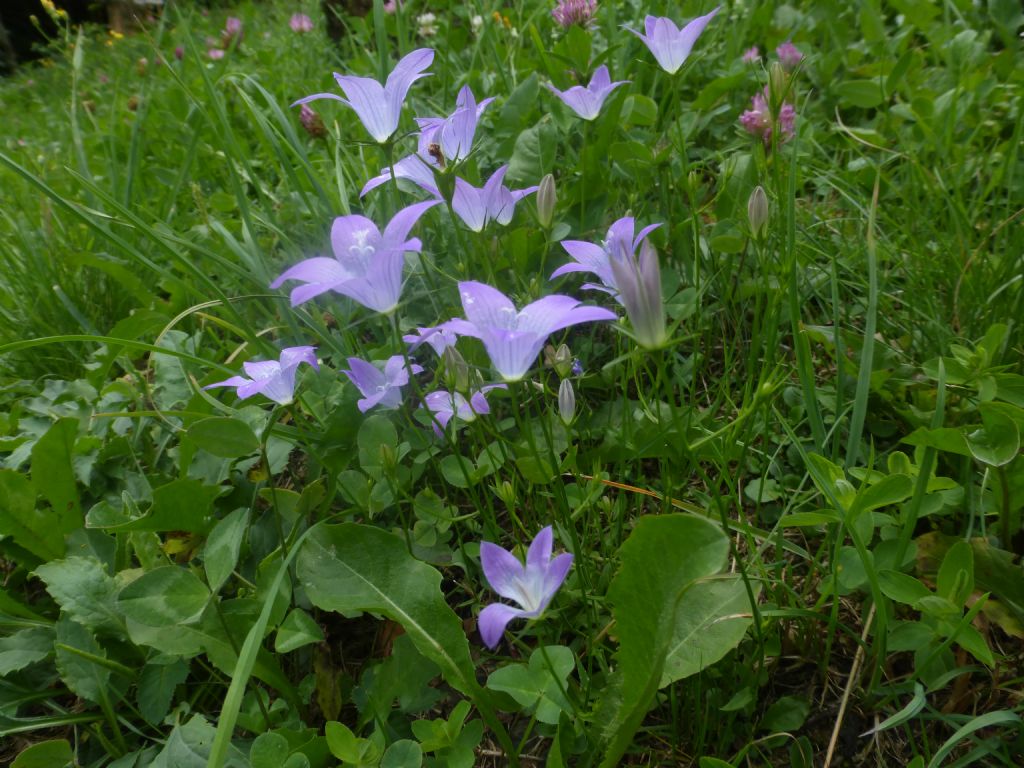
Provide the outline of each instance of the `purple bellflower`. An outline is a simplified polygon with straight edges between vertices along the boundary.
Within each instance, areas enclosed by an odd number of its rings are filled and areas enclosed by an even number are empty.
[[[720,9],[716,8],[709,13],[693,19],[680,30],[672,20],[664,17],[647,16],[645,20],[645,35],[627,27],[627,29],[643,41],[650,50],[664,71],[674,75],[686,61],[696,41],[707,25]]]
[[[480,232],[492,220],[502,225],[508,224],[513,216],[516,204],[522,199],[539,188],[535,185],[521,190],[511,190],[503,185],[503,179],[509,167],[505,165],[494,172],[482,188],[477,188],[457,176],[451,207],[471,231]]]
[[[402,355],[394,355],[386,361],[382,370],[372,363],[355,357],[348,358],[350,370],[341,370],[359,390],[364,397],[357,402],[357,407],[363,413],[378,405],[388,408],[398,408],[402,403],[401,387],[409,383],[409,370],[406,366],[405,359]],[[414,364],[410,367],[414,375],[423,372],[422,366]]]
[[[404,252],[421,252],[422,244],[418,238],[406,239],[411,228],[426,210],[439,201],[427,201],[411,205],[399,211],[388,224],[382,234],[374,222],[360,215],[351,215],[336,218],[332,227],[331,238],[334,258],[316,257],[302,261],[282,273],[269,287],[276,288],[288,280],[300,280],[306,284],[292,289],[291,302],[294,307],[330,290],[341,293],[369,308],[384,313],[391,312],[398,304],[402,287],[402,274],[404,266]]]
[[[631,217],[622,217],[612,224],[603,243],[597,244],[583,241],[569,240],[561,241],[561,245],[574,260],[556,269],[549,278],[552,279],[571,272],[590,272],[598,277],[600,284],[586,283],[581,287],[590,290],[599,290],[613,295],[621,303],[620,290],[611,266],[613,260],[622,262],[632,259],[637,249],[649,234],[661,225],[655,224],[645,227],[635,234],[635,219]]]
[[[462,422],[472,422],[479,415],[485,415],[490,413],[490,407],[485,396],[488,391],[498,388],[505,389],[508,385],[502,384],[484,386],[470,395],[469,399],[459,392],[449,392],[445,390],[434,391],[426,395],[424,399],[424,405],[433,414],[434,422],[433,426],[436,434],[440,437],[453,417]]]
[[[434,50],[423,48],[412,51],[401,59],[388,77],[384,86],[372,78],[334,74],[335,79],[347,98],[328,93],[318,93],[300,99],[291,105],[296,106],[318,99],[327,98],[340,101],[353,109],[374,140],[385,144],[397,130],[402,106],[409,89],[416,80],[427,75],[423,70],[430,66],[434,57]]]
[[[319,366],[315,354],[315,346],[300,346],[282,349],[279,360],[243,362],[243,369],[248,376],[234,376],[226,380],[206,385],[203,390],[218,387],[235,387],[239,399],[246,399],[260,393],[281,405],[291,404],[294,396],[296,372],[299,365],[304,362],[319,370]]]
[[[585,120],[594,120],[598,115],[606,99],[615,89],[630,81],[610,81],[609,71],[606,65],[601,65],[594,73],[589,84],[585,87],[579,85],[571,87],[565,91],[560,91],[550,84],[546,86],[578,115]]]
[[[498,645],[508,623],[515,618],[533,619],[541,616],[564,581],[573,562],[573,554],[564,553],[552,558],[553,536],[552,527],[548,526],[541,530],[528,548],[525,566],[514,554],[495,544],[484,541],[479,548],[483,572],[492,590],[502,597],[518,603],[521,607],[515,608],[499,602],[486,606],[478,617],[479,631],[486,646],[492,650]]]
[[[623,259],[612,259],[611,268],[618,290],[619,300],[624,307],[633,327],[633,336],[640,345],[647,349],[657,349],[664,345],[667,339],[664,303],[662,298],[660,269],[657,252],[646,239],[640,247],[639,260],[631,254]]]
[[[452,319],[443,326],[459,335],[481,339],[495,369],[505,381],[518,381],[525,375],[543,348],[548,336],[555,332],[580,323],[615,319],[615,314],[607,309],[582,305],[577,299],[562,295],[550,295],[533,302],[518,311],[510,299],[495,288],[479,282],[468,281],[458,283],[466,319]]]
[[[440,326],[433,327],[418,327],[416,333],[404,335],[402,340],[410,344],[409,351],[411,353],[424,343],[428,344],[439,357],[443,354],[445,349],[455,346],[457,337],[454,333]]]

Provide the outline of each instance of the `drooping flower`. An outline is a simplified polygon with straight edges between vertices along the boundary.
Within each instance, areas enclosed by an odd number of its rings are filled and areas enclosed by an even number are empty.
[[[424,343],[428,344],[439,357],[443,354],[445,349],[455,346],[457,338],[455,334],[441,326],[433,327],[417,327],[417,333],[404,335],[402,340],[410,344],[409,351],[411,353]]]
[[[767,86],[752,97],[751,109],[743,112],[740,117],[740,121],[744,129],[750,134],[761,137],[766,145],[770,145],[773,128],[773,120],[768,100],[769,96],[769,90]],[[795,120],[796,114],[794,106],[785,101],[781,106],[778,117],[779,137],[780,144],[791,138],[795,132]]]
[[[334,74],[335,79],[347,98],[328,93],[318,93],[300,99],[291,105],[295,106],[319,99],[326,98],[339,101],[352,108],[375,141],[385,143],[397,130],[402,106],[409,89],[415,81],[427,75],[424,71],[433,62],[434,50],[423,48],[412,51],[401,59],[388,77],[384,86],[372,78]]]
[[[310,32],[315,28],[312,20],[308,15],[301,13],[294,13],[289,20],[289,26],[291,30],[297,33],[306,33]]]
[[[615,89],[630,81],[610,81],[609,71],[606,65],[601,65],[595,72],[589,84],[585,87],[577,85],[562,92],[549,83],[547,87],[569,107],[585,120],[594,120],[598,115],[606,99]]]
[[[466,423],[474,421],[478,415],[485,415],[490,413],[490,407],[485,396],[488,391],[498,388],[505,389],[508,385],[502,384],[484,386],[472,393],[468,400],[461,392],[449,392],[445,390],[438,390],[427,394],[424,398],[424,406],[433,414],[434,422],[433,427],[435,432],[439,437],[443,435],[443,431],[452,419]]]
[[[279,360],[259,361],[247,361],[243,363],[243,369],[248,376],[234,376],[222,381],[203,386],[203,390],[218,387],[235,387],[239,399],[246,399],[260,393],[283,406],[293,402],[297,367],[304,362],[319,370],[319,366],[315,354],[315,346],[301,346],[282,349]]]
[[[663,70],[670,74],[675,74],[687,59],[696,41],[707,25],[721,8],[716,8],[708,14],[695,18],[681,29],[670,19],[663,17],[647,16],[645,20],[645,35],[626,27],[647,45]]]
[[[555,332],[581,323],[615,319],[615,314],[606,309],[583,305],[572,297],[561,295],[550,295],[533,302],[518,311],[510,299],[495,288],[476,281],[459,282],[461,300],[466,317],[450,320],[443,326],[459,335],[474,337],[481,340],[495,369],[505,381],[516,381],[522,378],[533,364],[549,336]]]
[[[483,541],[480,548],[481,565],[486,579],[493,591],[502,597],[513,601],[522,607],[516,608],[500,603],[494,603],[485,607],[478,617],[478,627],[485,645],[492,650],[497,646],[508,623],[515,618],[533,619],[541,616],[564,581],[573,562],[573,554],[564,553],[552,558],[553,533],[550,525],[540,531],[528,548],[525,566],[514,554],[495,544]]]
[[[347,358],[350,369],[342,371],[358,389],[363,396],[356,404],[362,413],[378,405],[387,408],[398,408],[402,403],[401,387],[409,383],[409,370],[402,355],[394,355],[384,363],[383,370],[374,364],[355,357]],[[412,363],[411,370],[413,374],[422,373],[423,367]]]
[[[640,247],[639,260],[631,256],[621,260],[615,259],[611,260],[611,269],[617,285],[619,299],[624,307],[632,325],[634,337],[641,346],[648,349],[659,349],[667,339],[664,302],[662,297],[660,269],[657,252],[646,239]]]
[[[623,217],[614,222],[609,229],[605,240],[599,244],[584,241],[568,240],[561,241],[561,245],[574,260],[556,269],[549,278],[552,279],[571,272],[590,272],[598,277],[600,284],[590,283],[583,284],[582,288],[590,290],[599,290],[613,295],[621,302],[619,291],[615,276],[611,268],[612,261],[624,261],[632,258],[639,246],[650,233],[662,225],[658,224],[648,225],[635,234],[635,219],[631,217]]]
[[[755,45],[745,51],[741,57],[741,60],[745,63],[756,63],[760,61],[760,52],[758,46]]]
[[[597,9],[597,0],[560,0],[557,5],[552,11],[552,16],[557,23],[564,28],[568,28],[573,25],[586,26],[592,21]]]
[[[790,41],[786,41],[778,46],[775,52],[785,71],[791,71],[797,67],[804,57],[804,54]]]
[[[509,166],[505,165],[496,171],[480,189],[457,177],[451,207],[471,231],[480,232],[492,220],[504,226],[511,221],[517,202],[539,189],[536,185],[521,190],[511,190],[502,183]]]
[[[337,217],[332,225],[331,239],[334,258],[316,257],[304,260],[285,271],[269,287],[276,288],[288,280],[299,280],[306,284],[294,288],[291,293],[291,306],[297,306],[324,292],[333,291],[348,296],[368,308],[385,313],[391,312],[398,303],[401,294],[405,252],[419,252],[423,246],[418,238],[407,239],[410,230],[426,210],[436,205],[438,201],[427,201],[411,205],[399,211],[386,226],[382,234],[374,222],[360,214]]]

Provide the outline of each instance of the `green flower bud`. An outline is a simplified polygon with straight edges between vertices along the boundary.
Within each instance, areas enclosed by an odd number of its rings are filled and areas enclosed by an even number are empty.
[[[550,227],[552,222],[555,208],[557,200],[555,184],[553,176],[549,173],[542,178],[539,184],[536,199],[538,221],[542,227],[546,229]]]

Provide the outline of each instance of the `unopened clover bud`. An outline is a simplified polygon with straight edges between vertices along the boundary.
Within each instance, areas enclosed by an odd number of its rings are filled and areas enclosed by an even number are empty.
[[[566,378],[561,381],[558,394],[558,405],[559,415],[563,423],[567,426],[571,423],[575,415],[576,400],[574,390],[570,379]]]
[[[769,210],[767,196],[762,186],[758,185],[753,190],[748,200],[747,212],[751,232],[754,238],[759,239],[762,237],[766,229],[769,218]]]
[[[571,351],[566,344],[561,344],[555,352],[552,362],[552,366],[560,378],[565,378],[571,374],[573,359]]]
[[[541,226],[546,229],[551,226],[556,203],[556,190],[553,176],[549,173],[542,178],[539,184],[536,200],[538,220]]]
[[[470,370],[468,364],[458,351],[453,347],[447,347],[441,355],[445,364],[446,380],[453,391],[464,392],[469,391],[470,381]]]

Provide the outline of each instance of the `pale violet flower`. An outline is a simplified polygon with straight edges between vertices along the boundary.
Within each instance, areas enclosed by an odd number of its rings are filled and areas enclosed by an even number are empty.
[[[624,307],[632,325],[634,338],[645,349],[657,349],[664,345],[667,339],[664,303],[661,290],[661,280],[658,256],[653,246],[646,239],[640,247],[639,260],[630,255],[626,258],[611,260],[611,269],[617,286],[619,301]]]
[[[614,222],[609,229],[605,240],[599,244],[584,241],[568,240],[561,241],[561,245],[574,260],[556,269],[549,278],[552,279],[571,272],[590,272],[598,277],[600,284],[584,283],[581,287],[588,290],[598,290],[611,294],[622,304],[617,282],[611,266],[613,261],[624,261],[632,258],[637,249],[649,234],[661,224],[648,225],[635,234],[635,219],[631,217],[623,217]]]
[[[399,211],[381,233],[374,221],[360,215],[350,215],[336,218],[332,227],[331,239],[334,258],[316,257],[302,261],[285,271],[269,287],[276,288],[288,280],[299,280],[306,284],[294,288],[291,293],[291,302],[294,307],[330,290],[347,296],[369,308],[387,314],[397,306],[401,294],[405,252],[419,252],[423,246],[418,238],[407,239],[410,230],[426,210],[439,201],[427,201],[411,205]]]
[[[439,357],[443,354],[445,349],[456,346],[457,335],[439,325],[434,327],[418,327],[416,334],[407,334],[402,337],[404,341],[410,344],[409,351],[411,353],[424,343],[428,344]]]
[[[374,140],[381,144],[387,142],[397,129],[402,106],[409,89],[415,81],[427,75],[424,71],[433,62],[434,50],[422,48],[412,51],[400,60],[383,85],[371,78],[334,74],[335,79],[347,98],[328,93],[318,93],[300,99],[291,105],[296,106],[318,99],[326,98],[340,101],[353,109]]]
[[[466,423],[474,421],[478,415],[485,415],[490,413],[490,407],[485,396],[488,391],[499,388],[504,389],[508,386],[504,384],[498,384],[485,386],[472,393],[468,399],[462,393],[443,390],[434,391],[426,395],[424,399],[424,405],[433,415],[434,422],[433,427],[436,434],[441,437],[444,430],[452,419]]]
[[[459,335],[474,337],[481,340],[495,369],[505,381],[517,381],[523,377],[537,358],[547,339],[552,333],[581,323],[615,319],[615,314],[607,309],[583,305],[572,297],[561,295],[545,296],[518,311],[509,298],[495,288],[479,282],[467,281],[459,283],[460,296],[466,317],[450,320],[443,326]]]
[[[481,188],[477,188],[460,178],[456,177],[452,205],[452,209],[471,231],[480,232],[492,220],[504,226],[511,221],[517,202],[538,189],[537,185],[518,190],[511,190],[503,185],[503,180],[509,166],[505,165],[496,171]]]
[[[615,89],[630,81],[610,81],[609,71],[606,65],[601,65],[594,73],[590,82],[586,87],[578,85],[563,91],[558,90],[551,83],[546,86],[578,115],[585,120],[594,120],[598,115],[606,99]]]
[[[649,16],[645,20],[645,35],[627,28],[647,45],[663,70],[670,74],[675,74],[686,61],[696,41],[707,25],[721,8],[716,8],[708,14],[695,18],[680,30],[670,18]]]
[[[297,367],[304,362],[310,365],[316,370],[320,370],[315,354],[315,346],[301,346],[282,349],[279,360],[259,361],[247,361],[243,363],[243,369],[248,376],[234,376],[228,379],[204,386],[203,390],[218,387],[235,387],[238,399],[246,399],[260,393],[282,406],[293,402]]]
[[[478,627],[485,645],[492,650],[497,646],[508,623],[517,618],[533,619],[541,616],[564,581],[573,562],[573,554],[564,553],[552,558],[553,533],[550,525],[540,531],[528,548],[525,565],[512,553],[493,543],[481,542],[480,551],[481,565],[486,579],[493,591],[499,595],[518,604],[520,609],[499,602],[486,606],[478,617]]]
[[[394,355],[384,363],[383,370],[374,364],[355,357],[348,358],[349,370],[342,370],[364,397],[357,402],[358,409],[364,413],[368,410],[379,405],[385,408],[398,408],[402,403],[401,387],[409,383],[409,370],[402,355]],[[414,364],[410,367],[414,375],[423,372],[422,366]]]

